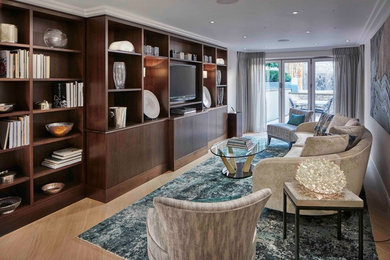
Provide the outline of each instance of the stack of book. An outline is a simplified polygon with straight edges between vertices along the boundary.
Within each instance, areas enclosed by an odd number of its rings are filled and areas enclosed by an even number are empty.
[[[47,158],[45,158],[43,162],[41,164],[49,168],[56,169],[70,165],[81,161],[82,159],[82,149],[72,147],[68,147],[70,148],[67,148],[55,151],[52,153],[51,157]]]
[[[242,137],[238,137],[240,138],[232,138],[228,140],[227,145],[228,147],[235,148],[250,150],[251,149],[254,147],[254,144],[250,138]]]
[[[78,107],[82,107],[84,103],[83,88],[83,82],[61,82],[63,83],[58,83],[54,85],[53,86],[53,107],[56,108],[65,108]]]
[[[29,116],[22,116],[18,117],[13,117],[6,120],[0,121],[0,148],[4,150],[5,149],[10,149],[15,148],[21,146],[28,145],[30,142],[30,128],[29,126],[30,120]]]
[[[35,79],[50,78],[50,56],[46,56],[42,54],[33,54],[33,78]]]
[[[29,51],[20,49],[15,50],[0,50],[0,78],[29,78]]]

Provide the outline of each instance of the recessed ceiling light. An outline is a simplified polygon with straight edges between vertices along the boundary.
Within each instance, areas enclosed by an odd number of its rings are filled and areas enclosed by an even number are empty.
[[[295,15],[299,14],[299,11],[292,11],[291,14]]]
[[[245,35],[242,37],[245,39],[248,37]]]
[[[220,4],[231,4],[239,1],[237,0],[217,0],[216,2]]]
[[[346,41],[347,43],[351,41],[349,40],[348,38]]]
[[[291,40],[287,39],[279,39],[278,42],[289,42]]]
[[[310,34],[312,32],[308,30],[307,29],[306,34]]]
[[[211,19],[210,24],[214,24],[215,22],[216,21],[212,20]]]

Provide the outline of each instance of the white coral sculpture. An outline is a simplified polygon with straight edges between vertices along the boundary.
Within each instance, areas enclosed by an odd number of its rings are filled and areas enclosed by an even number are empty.
[[[299,165],[295,179],[302,185],[309,190],[317,193],[326,194],[340,194],[343,190],[346,185],[346,180],[344,172],[340,168],[337,164],[328,160],[324,159],[311,159],[304,161]]]

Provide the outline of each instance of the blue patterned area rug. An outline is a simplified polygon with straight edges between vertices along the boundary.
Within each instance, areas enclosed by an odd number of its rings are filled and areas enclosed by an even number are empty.
[[[130,206],[81,234],[79,238],[126,259],[147,259],[146,214],[148,208],[153,207],[153,198],[159,196],[190,200],[197,199],[217,198],[231,196],[244,196],[250,193],[252,189],[252,178],[238,179],[232,179],[222,176],[221,171],[223,165],[219,158],[214,157],[209,159],[151,193]],[[302,217],[300,223],[300,254],[303,259],[357,259],[358,245],[358,220],[357,215],[343,215],[343,239],[339,241],[336,237],[336,216],[318,217]],[[265,208],[257,225],[257,259],[293,259],[295,250],[294,235],[294,215],[288,215],[288,232],[286,241],[282,237],[282,213]],[[373,238],[368,212],[366,211],[364,217],[364,259],[378,259]],[[273,140],[270,146],[256,157],[256,161],[266,158],[284,156],[288,150],[288,145],[282,141]]]

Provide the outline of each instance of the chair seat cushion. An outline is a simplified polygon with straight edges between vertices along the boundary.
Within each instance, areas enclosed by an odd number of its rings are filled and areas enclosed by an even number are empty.
[[[274,124],[271,124],[267,125],[267,134],[270,136],[284,140],[290,142],[294,142],[297,140],[297,136],[295,135],[295,131],[297,127],[297,126],[289,124],[283,123],[278,123]]]

